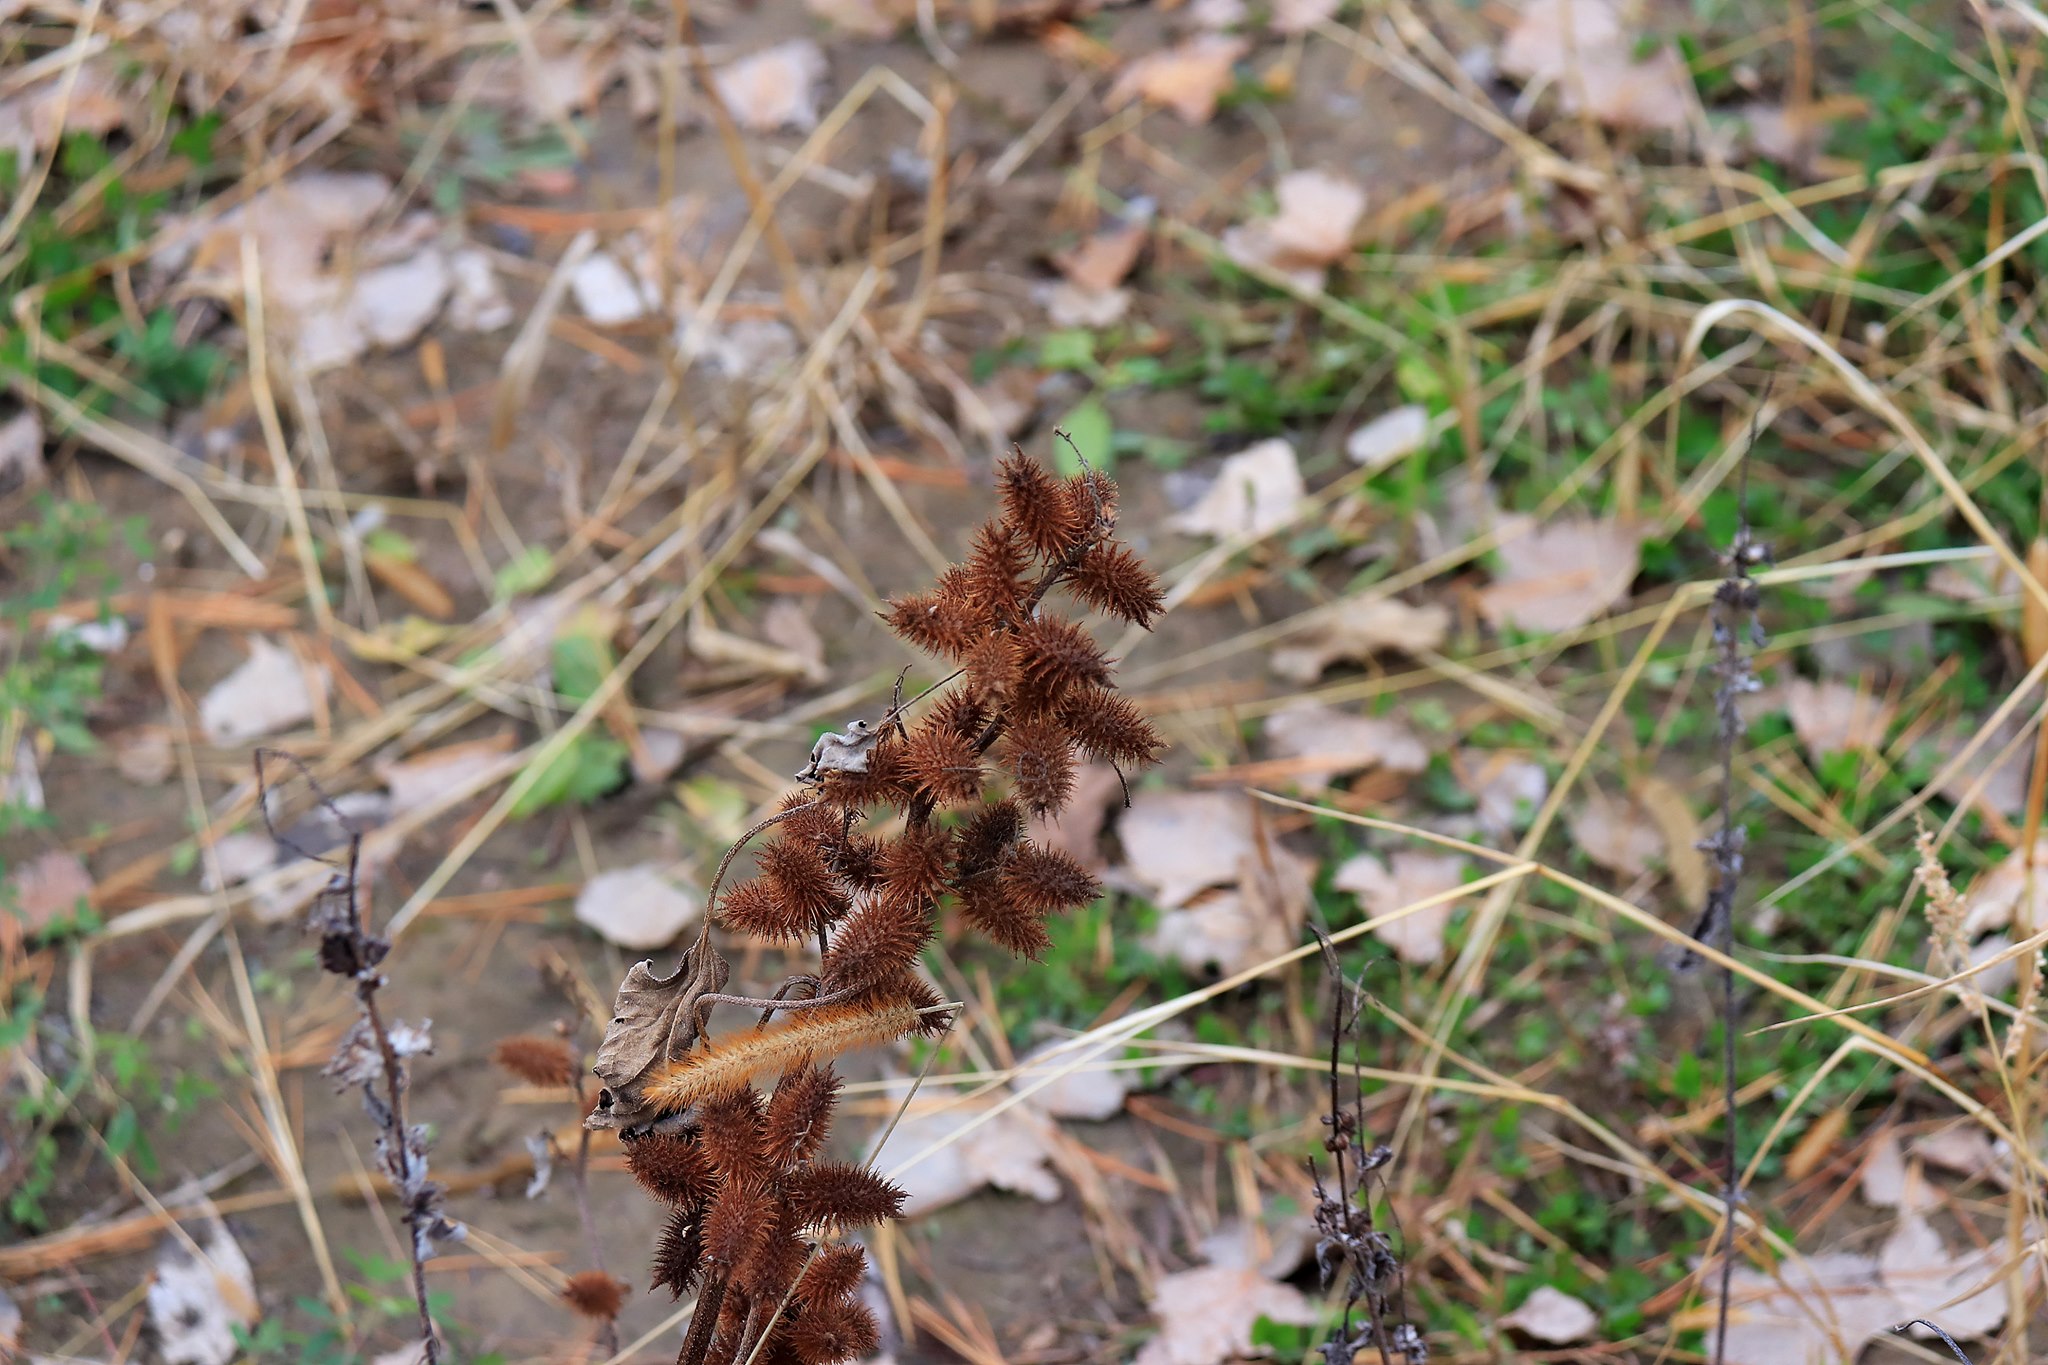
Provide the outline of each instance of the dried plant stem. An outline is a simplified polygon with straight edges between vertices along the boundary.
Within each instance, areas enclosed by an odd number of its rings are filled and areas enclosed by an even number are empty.
[[[1714,595],[1712,628],[1719,682],[1715,694],[1720,820],[1716,833],[1700,844],[1713,863],[1715,878],[1693,938],[1716,948],[1725,960],[1733,951],[1733,913],[1743,867],[1747,828],[1737,824],[1735,809],[1735,753],[1747,729],[1740,708],[1741,698],[1758,687],[1745,641],[1754,649],[1764,642],[1758,614],[1759,589],[1750,571],[1769,562],[1769,549],[1754,539],[1747,518],[1748,471],[1757,432],[1753,429],[1739,469],[1737,527],[1726,560],[1726,574]],[[1724,1360],[1736,1242],[1735,1208],[1740,1195],[1739,1135],[1737,1109],[1737,994],[1734,970],[1721,966],[1722,1051],[1725,1136],[1723,1159],[1724,1222],[1722,1230],[1715,1363]]]
[[[571,1168],[572,1191],[593,1270],[606,1271],[601,1239],[590,1203],[588,1173],[592,1133],[587,1125],[580,1127],[577,1149]],[[616,1317],[605,1319],[599,1330],[598,1341],[606,1356],[617,1354],[619,1344]],[[580,1113],[588,1113],[590,1107],[580,1072],[575,1087],[576,1102]]]
[[[359,1006],[372,1031],[383,1065],[387,1112],[385,1127],[387,1176],[395,1189],[405,1191],[412,1183],[405,1168],[410,1159],[403,1110],[402,1062],[377,1008],[375,997],[383,978],[374,972],[357,977],[356,994]],[[419,1319],[426,1365],[439,1365],[439,1345],[429,1307],[422,1250],[428,1239],[428,1230],[421,1222],[437,1216],[409,1198],[402,1217],[411,1235],[407,1239],[412,1285]]]
[[[319,957],[323,970],[350,980],[361,1013],[356,1029],[345,1035],[325,1071],[342,1084],[360,1084],[366,1108],[381,1131],[379,1157],[385,1176],[403,1201],[412,1281],[426,1365],[439,1365],[440,1352],[428,1301],[424,1262],[438,1238],[460,1236],[460,1229],[446,1220],[441,1207],[442,1188],[429,1179],[425,1136],[405,1123],[406,1055],[428,1049],[426,1022],[412,1029],[406,1048],[401,1049],[378,1008],[377,994],[386,982],[380,967],[390,951],[390,941],[366,928],[359,899],[362,838],[301,759],[283,750],[258,749],[255,758],[259,810],[272,838],[281,846],[308,858],[315,856],[279,834],[273,822],[266,760],[282,761],[305,780],[317,803],[348,837],[346,856],[314,903],[307,926],[321,937]]]
[[[1326,1289],[1339,1272],[1344,1276],[1343,1316],[1332,1335],[1319,1348],[1326,1365],[1351,1365],[1366,1346],[1374,1348],[1381,1365],[1392,1365],[1396,1355],[1409,1365],[1426,1365],[1429,1350],[1418,1329],[1404,1318],[1405,1278],[1397,1240],[1374,1225],[1372,1184],[1394,1155],[1384,1144],[1367,1148],[1363,1137],[1366,1113],[1364,1092],[1355,1079],[1350,1103],[1345,1102],[1342,1080],[1342,1055],[1347,1042],[1357,1046],[1357,1026],[1368,1002],[1362,983],[1344,976],[1332,938],[1312,925],[1334,995],[1328,1068],[1329,1106],[1322,1123],[1329,1130],[1321,1144],[1333,1163],[1333,1183],[1327,1187],[1315,1158],[1306,1163],[1315,1195],[1314,1224],[1319,1234],[1317,1262]],[[1363,1323],[1354,1327],[1354,1315],[1363,1313]],[[1363,1069],[1354,1056],[1354,1076]]]
[[[700,1365],[710,1344],[714,1329],[721,1310],[727,1282],[722,1274],[707,1279],[698,1297],[689,1329],[678,1355],[678,1365]]]

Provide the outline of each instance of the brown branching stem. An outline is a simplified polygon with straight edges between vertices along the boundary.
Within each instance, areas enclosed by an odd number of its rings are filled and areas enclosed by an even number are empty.
[[[588,1175],[592,1131],[585,1126],[580,1128],[577,1149],[571,1168],[572,1193],[587,1246],[592,1268],[600,1272],[606,1271],[601,1240],[590,1201]],[[607,1356],[616,1355],[619,1343],[616,1318],[605,1320],[599,1330],[599,1344]],[[588,1113],[589,1105],[580,1071],[574,1088],[579,1114]]]
[[[388,1180],[403,1202],[412,1280],[426,1365],[439,1365],[440,1351],[428,1301],[424,1262],[438,1238],[459,1235],[460,1229],[447,1222],[441,1208],[442,1188],[428,1179],[425,1138],[406,1123],[404,1102],[407,1085],[406,1059],[377,1005],[377,992],[387,983],[379,967],[390,951],[390,942],[365,927],[360,902],[361,836],[301,759],[285,750],[260,749],[254,754],[259,806],[267,831],[280,846],[315,861],[327,861],[280,834],[273,820],[267,761],[283,762],[305,780],[318,805],[347,837],[347,855],[315,901],[307,926],[321,936],[320,960],[324,970],[350,980],[360,1011],[359,1030],[346,1035],[326,1071],[342,1081],[362,1084],[366,1108],[381,1130],[380,1161]],[[425,1025],[421,1025],[419,1042],[407,1050],[423,1050]]]
[[[1408,1365],[1426,1365],[1428,1345],[1403,1312],[1404,1274],[1396,1240],[1375,1226],[1372,1212],[1374,1175],[1392,1160],[1393,1152],[1385,1146],[1365,1147],[1363,1095],[1355,1088],[1349,1104],[1343,1096],[1342,1055],[1368,1002],[1362,984],[1345,978],[1333,944],[1319,929],[1314,929],[1323,951],[1325,973],[1335,992],[1330,1047],[1328,1111],[1322,1120],[1329,1131],[1322,1144],[1332,1163],[1332,1185],[1325,1187],[1322,1172],[1313,1158],[1307,1162],[1316,1199],[1317,1265],[1326,1287],[1341,1273],[1345,1280],[1343,1315],[1336,1329],[1320,1349],[1327,1365],[1353,1365],[1359,1352],[1370,1345],[1382,1365],[1392,1365],[1396,1355]]]
[[[405,1166],[409,1159],[403,1105],[403,1064],[376,1007],[375,994],[383,979],[374,973],[359,977],[356,984],[357,1001],[373,1033],[383,1064],[388,1118],[385,1127],[387,1176],[395,1189],[405,1191],[410,1183]],[[411,1278],[422,1336],[426,1365],[439,1365],[439,1345],[429,1306],[422,1246],[430,1240],[430,1229],[421,1225],[421,1220],[439,1217],[408,1198],[402,1219],[407,1225]]]
[[[1734,912],[1744,863],[1746,827],[1737,823],[1735,758],[1747,728],[1740,700],[1759,686],[1748,650],[1761,647],[1764,638],[1759,618],[1760,592],[1751,572],[1770,561],[1769,547],[1754,539],[1747,517],[1748,474],[1756,439],[1754,427],[1738,473],[1737,528],[1725,558],[1726,573],[1714,596],[1712,629],[1718,682],[1715,694],[1717,754],[1719,770],[1719,827],[1701,846],[1714,866],[1715,878],[1693,937],[1718,949],[1725,956],[1732,953]],[[1722,1057],[1725,1136],[1723,1159],[1723,1220],[1721,1241],[1715,1365],[1724,1359],[1736,1245],[1736,1209],[1741,1196],[1737,1107],[1737,996],[1734,971],[1724,967],[1721,973]],[[1699,957],[1690,954],[1681,967],[1696,966]]]

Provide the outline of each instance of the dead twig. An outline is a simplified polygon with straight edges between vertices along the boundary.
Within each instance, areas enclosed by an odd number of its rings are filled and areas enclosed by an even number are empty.
[[[429,1178],[426,1127],[406,1124],[404,1105],[409,1079],[406,1058],[430,1051],[430,1019],[411,1026],[400,1021],[387,1025],[378,1007],[377,993],[387,982],[378,968],[388,954],[391,942],[366,928],[358,899],[362,836],[298,757],[278,749],[257,749],[255,756],[258,802],[268,832],[279,845],[313,861],[328,862],[279,833],[273,820],[267,760],[285,763],[307,782],[318,804],[346,836],[346,854],[309,911],[307,927],[320,935],[319,959],[323,969],[352,982],[360,1013],[323,1071],[341,1086],[360,1086],[366,1109],[381,1132],[375,1145],[378,1164],[401,1199],[408,1232],[412,1282],[427,1365],[438,1365],[440,1355],[425,1284],[425,1266],[438,1241],[460,1239],[464,1230],[447,1219],[442,1207],[444,1188]]]

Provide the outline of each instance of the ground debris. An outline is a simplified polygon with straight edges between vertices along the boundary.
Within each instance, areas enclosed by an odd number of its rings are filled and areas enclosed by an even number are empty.
[[[167,1365],[226,1365],[241,1353],[236,1332],[253,1326],[259,1314],[253,1271],[244,1252],[225,1224],[215,1218],[203,1231],[196,1257],[183,1238],[167,1239],[162,1245],[147,1295],[149,1318],[157,1334],[159,1351]]]

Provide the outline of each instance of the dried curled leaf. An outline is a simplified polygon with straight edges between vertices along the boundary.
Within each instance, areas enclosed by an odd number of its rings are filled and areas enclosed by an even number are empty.
[[[641,1094],[652,1070],[685,1055],[695,1039],[694,1007],[699,996],[722,989],[729,975],[729,965],[704,942],[686,951],[676,971],[668,978],[657,977],[645,959],[631,967],[615,998],[612,1016],[596,1054],[593,1070],[603,1085],[598,1108],[587,1121],[592,1128],[625,1128],[652,1117]]]

